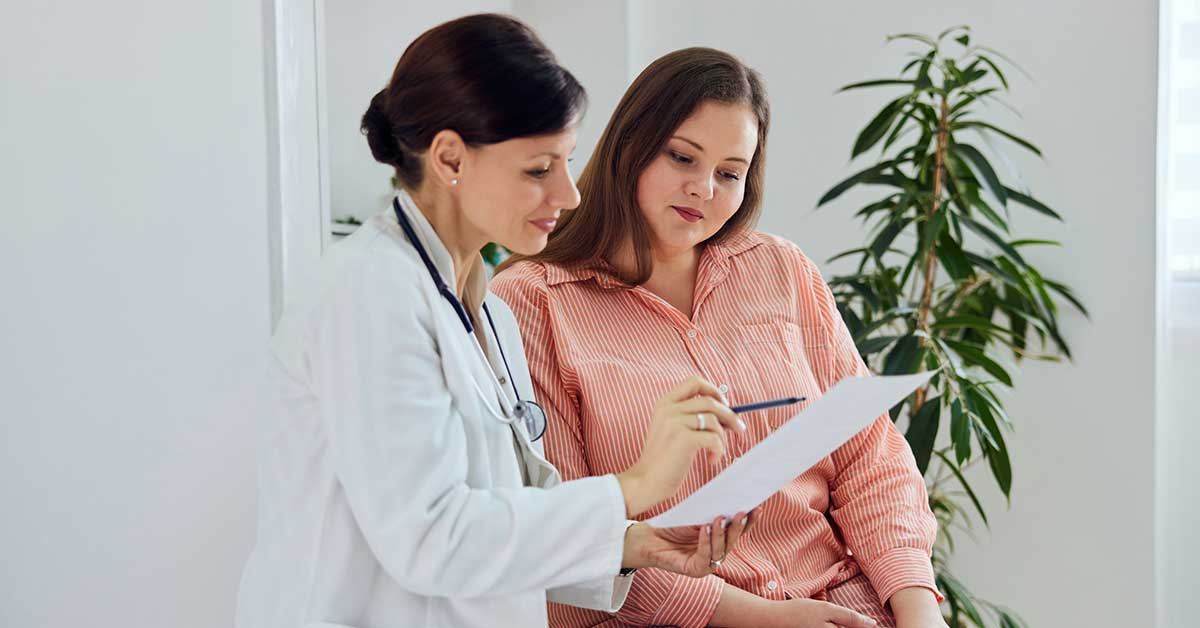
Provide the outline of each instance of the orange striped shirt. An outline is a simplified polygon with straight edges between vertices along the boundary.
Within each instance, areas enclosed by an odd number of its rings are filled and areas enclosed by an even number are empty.
[[[698,374],[719,385],[732,405],[790,396],[808,396],[805,404],[742,415],[749,428],[743,435],[729,431],[726,460],[714,468],[698,457],[678,495],[640,516],[650,519],[682,500],[844,377],[869,374],[816,266],[791,242],[749,229],[704,249],[699,262],[691,319],[644,287],[630,288],[607,271],[520,262],[494,278],[490,288],[510,305],[520,325],[537,398],[549,415],[545,452],[566,479],[621,472],[637,461],[656,400],[681,380]],[[929,558],[937,527],[909,446],[885,413],[872,425],[764,502],[759,524],[733,549],[713,577],[694,579],[655,569],[639,570],[627,600],[615,618],[601,612],[550,604],[551,626],[642,625],[706,626],[726,583],[769,599],[819,596],[863,573],[875,590],[880,608],[895,591],[916,585],[936,591]]]

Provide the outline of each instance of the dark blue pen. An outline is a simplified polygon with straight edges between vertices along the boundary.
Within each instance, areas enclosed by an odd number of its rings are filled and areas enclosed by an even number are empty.
[[[782,406],[795,404],[806,400],[806,397],[789,397],[779,399],[748,404],[736,406],[729,408],[735,413],[743,413]]]

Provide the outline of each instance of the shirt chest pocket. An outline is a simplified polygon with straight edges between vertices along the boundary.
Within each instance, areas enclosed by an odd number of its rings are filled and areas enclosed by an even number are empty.
[[[742,344],[739,359],[747,373],[753,373],[767,398],[774,398],[798,395],[805,396],[811,401],[820,396],[819,377],[828,367],[828,335],[824,327],[817,325],[797,325],[789,321],[774,321],[767,323],[751,324],[738,326],[738,331]]]

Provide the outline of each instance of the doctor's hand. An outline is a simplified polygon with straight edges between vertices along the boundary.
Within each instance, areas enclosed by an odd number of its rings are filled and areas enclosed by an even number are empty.
[[[709,464],[717,464],[725,455],[725,429],[744,431],[746,426],[729,408],[722,394],[715,385],[699,377],[692,377],[675,387],[657,402],[638,461],[617,476],[624,496],[628,517],[633,517],[660,502],[674,496],[682,484],[697,454],[704,454]]]
[[[626,534],[622,567],[629,568],[654,567],[696,578],[712,574],[745,532],[753,526],[758,515],[758,508],[748,513],[737,513],[729,520],[727,527],[725,517],[718,517],[710,525],[661,529],[641,523],[631,526]]]

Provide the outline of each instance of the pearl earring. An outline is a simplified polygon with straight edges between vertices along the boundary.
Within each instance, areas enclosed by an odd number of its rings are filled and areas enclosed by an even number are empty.
[[[451,185],[457,185],[459,181],[457,178],[451,180]]]

